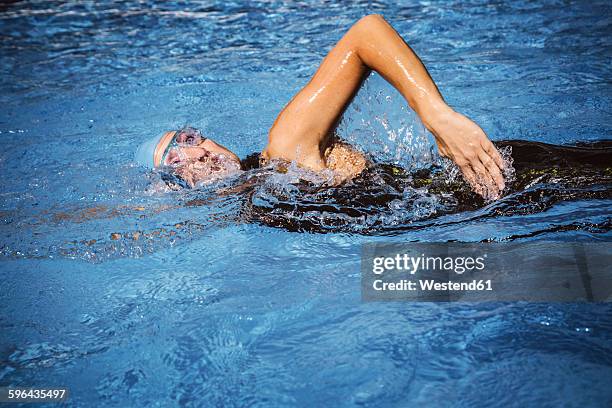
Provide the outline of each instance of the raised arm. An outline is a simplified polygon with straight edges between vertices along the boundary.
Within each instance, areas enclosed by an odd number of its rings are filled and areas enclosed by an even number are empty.
[[[327,55],[310,81],[287,105],[279,115],[270,131],[268,145],[264,153],[267,157],[294,160],[308,167],[319,169],[325,167],[323,152],[328,146],[335,128],[366,77],[374,69],[400,92],[435,137],[441,155],[452,159],[461,169],[465,178],[479,194],[489,198],[495,198],[504,187],[502,172],[503,162],[496,149],[479,126],[464,116],[454,111],[446,104],[432,79],[418,57],[399,35],[380,15],[370,15],[361,19],[353,26]]]

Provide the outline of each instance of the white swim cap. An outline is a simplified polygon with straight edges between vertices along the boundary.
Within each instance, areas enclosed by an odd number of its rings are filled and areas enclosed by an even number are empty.
[[[134,157],[134,161],[148,168],[155,168],[154,161],[155,152],[161,138],[159,136],[155,136],[141,144],[136,151]]]

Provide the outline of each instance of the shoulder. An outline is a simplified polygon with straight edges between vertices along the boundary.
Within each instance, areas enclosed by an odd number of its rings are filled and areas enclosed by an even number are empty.
[[[338,173],[342,177],[346,179],[352,178],[358,175],[365,170],[368,164],[368,161],[364,154],[348,143],[337,138],[325,151],[325,157],[326,167]]]

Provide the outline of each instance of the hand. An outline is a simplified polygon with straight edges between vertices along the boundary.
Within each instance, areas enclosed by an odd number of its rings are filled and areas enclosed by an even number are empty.
[[[482,129],[467,117],[449,109],[443,113],[436,116],[427,126],[434,135],[441,155],[454,161],[460,169],[465,179],[470,185],[474,191],[486,199],[497,199],[505,186],[503,175],[504,163],[499,153]]]

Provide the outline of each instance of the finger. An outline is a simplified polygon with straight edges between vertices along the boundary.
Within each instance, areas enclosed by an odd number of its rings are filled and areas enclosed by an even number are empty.
[[[482,187],[477,181],[476,175],[472,169],[469,165],[464,165],[461,169],[463,176],[465,180],[476,193],[484,197],[484,192]]]
[[[492,158],[485,152],[481,152],[479,156],[481,162],[483,166],[487,169],[489,173],[492,177],[500,191],[504,190],[505,186],[504,178],[499,168]]]
[[[496,199],[499,195],[499,189],[492,176],[485,167],[479,160],[475,160],[471,162],[471,164],[473,170],[476,174],[478,184],[481,184],[485,191],[484,198],[489,199]]]
[[[505,167],[504,161],[499,152],[490,140],[487,139],[482,145],[484,149],[489,155],[492,158],[494,162],[498,167],[501,172]]]

